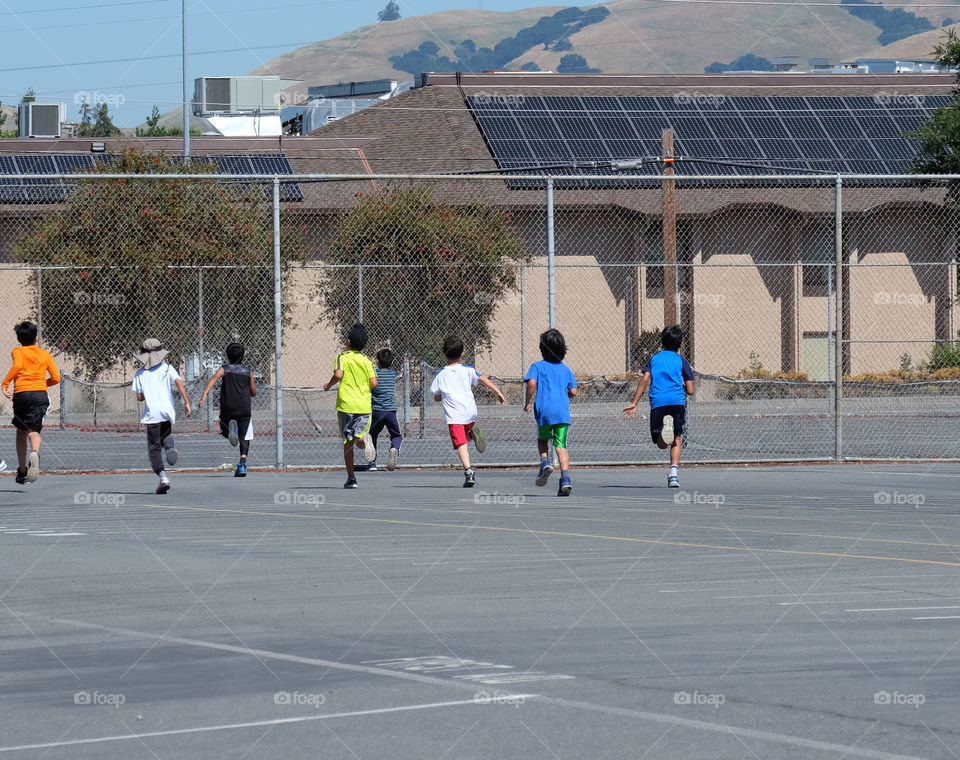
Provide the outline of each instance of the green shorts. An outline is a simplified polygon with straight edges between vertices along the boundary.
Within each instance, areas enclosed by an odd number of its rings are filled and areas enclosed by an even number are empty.
[[[567,437],[570,424],[557,424],[553,425],[538,425],[538,439],[548,441],[552,439],[554,444],[555,448],[567,448]]]

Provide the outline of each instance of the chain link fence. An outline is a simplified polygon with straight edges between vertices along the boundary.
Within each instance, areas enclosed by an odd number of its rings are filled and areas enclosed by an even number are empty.
[[[696,370],[697,392],[689,403],[686,461],[787,461],[832,459],[955,458],[960,376],[956,208],[949,197],[955,178],[859,177],[628,178],[308,176],[285,178],[97,175],[57,178],[59,196],[48,202],[0,203],[0,324],[33,319],[63,374],[45,424],[44,468],[87,471],[147,468],[146,453],[132,381],[137,347],[147,336],[161,339],[182,376],[195,409],[174,426],[183,467],[212,468],[234,460],[235,451],[219,436],[217,391],[202,410],[196,404],[231,340],[245,342],[259,391],[254,403],[252,466],[337,466],[341,461],[334,392],[323,392],[348,327],[363,320],[371,336],[366,353],[391,348],[404,441],[400,464],[445,466],[457,461],[429,384],[443,360],[439,346],[451,332],[464,338],[467,360],[502,387],[506,405],[479,388],[480,422],[491,442],[478,464],[524,464],[536,461],[535,423],[523,411],[523,374],[539,356],[538,336],[551,325],[563,331],[581,392],[572,403],[571,452],[574,464],[660,462],[663,454],[650,443],[645,414],[628,421],[620,416],[665,324],[679,323],[687,334],[682,351]],[[14,430],[7,424],[0,433],[12,459]],[[35,177],[3,179],[35,190]],[[0,414],[9,419],[12,404],[1,399]]]

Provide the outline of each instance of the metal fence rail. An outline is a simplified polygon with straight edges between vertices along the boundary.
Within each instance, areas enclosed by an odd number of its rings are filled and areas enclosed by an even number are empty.
[[[960,375],[957,233],[960,215],[951,195],[958,177],[701,177],[693,178],[362,176],[223,177],[93,175],[62,177],[71,189],[65,203],[0,205],[0,322],[33,319],[65,375],[48,415],[44,467],[82,470],[143,468],[146,461],[138,424],[140,408],[130,389],[136,346],[151,335],[168,345],[195,404],[230,340],[244,341],[260,390],[254,405],[253,465],[287,466],[337,465],[341,461],[333,394],[322,392],[347,326],[363,320],[371,335],[368,354],[389,346],[395,354],[399,414],[404,428],[403,465],[448,465],[456,462],[438,407],[425,390],[442,359],[439,347],[447,333],[464,337],[467,359],[503,387],[506,405],[479,391],[480,419],[492,443],[478,464],[522,464],[536,460],[535,425],[523,411],[523,375],[539,357],[538,334],[553,325],[565,333],[569,363],[583,388],[572,405],[571,453],[575,464],[661,461],[644,422],[619,416],[665,324],[679,323],[687,334],[682,352],[697,370],[697,395],[691,399],[684,457],[689,461],[774,461],[872,458],[955,459]],[[184,466],[215,467],[235,455],[218,435],[216,393],[209,404],[175,425]],[[302,201],[281,201],[280,184],[298,183]],[[11,178],[27,187],[44,177]],[[10,416],[10,401],[1,400],[0,414]]]

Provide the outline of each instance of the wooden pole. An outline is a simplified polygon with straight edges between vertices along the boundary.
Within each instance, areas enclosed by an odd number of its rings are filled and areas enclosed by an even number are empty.
[[[678,323],[679,317],[677,294],[677,249],[675,183],[672,179],[663,179],[663,232],[664,254],[664,327]],[[674,176],[674,137],[672,129],[668,128],[662,131],[663,176],[668,177]]]

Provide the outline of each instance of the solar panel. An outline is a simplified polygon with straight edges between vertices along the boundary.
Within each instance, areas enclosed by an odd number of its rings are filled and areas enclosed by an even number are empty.
[[[568,164],[574,173],[605,173],[590,165],[577,170],[578,163],[608,155],[611,160],[627,160],[659,155],[662,130],[670,126],[674,132],[676,153],[689,160],[677,165],[677,174],[721,173],[708,159],[720,159],[752,165],[734,173],[756,173],[758,168],[835,172],[901,173],[907,170],[916,148],[903,134],[923,124],[937,108],[950,104],[950,96],[725,96],[705,94],[678,93],[672,97],[632,96],[551,96],[519,98],[517,102],[468,97],[468,103],[500,168],[525,168],[535,173],[538,166]],[[652,168],[644,165],[632,173],[649,174]]]
[[[0,204],[19,203],[53,203],[63,201],[77,185],[75,181],[55,179],[11,179],[23,174],[44,175],[86,173],[98,163],[114,163],[115,157],[109,154],[26,154],[22,155],[0,155]],[[191,155],[192,160],[216,164],[220,173],[231,173],[268,176],[293,174],[288,158],[283,154],[246,154],[225,156]],[[303,195],[298,183],[290,181],[280,183],[280,200],[285,201],[303,201]],[[261,187],[267,197],[273,193],[269,183],[263,183]],[[182,156],[170,156],[171,161],[175,163],[184,161]]]

